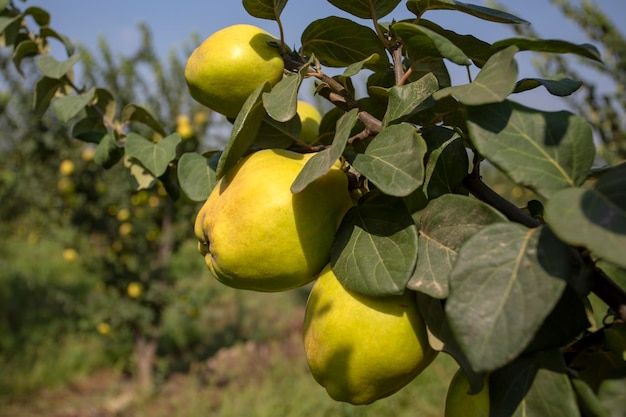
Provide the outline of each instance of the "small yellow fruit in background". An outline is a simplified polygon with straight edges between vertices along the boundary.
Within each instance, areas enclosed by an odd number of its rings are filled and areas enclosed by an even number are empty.
[[[118,231],[119,235],[124,236],[128,236],[132,231],[132,224],[128,222],[124,222],[126,223],[123,223],[119,226]]]
[[[116,215],[117,220],[121,222],[127,221],[130,217],[130,213],[128,209],[124,208],[123,208],[119,210]]]
[[[96,328],[97,332],[101,334],[102,335],[107,335],[111,333],[111,327],[108,323],[102,322],[101,322],[97,324]]]
[[[488,376],[485,377],[483,389],[478,393],[471,395],[469,394],[470,386],[466,376],[460,367],[452,378],[447,394],[445,404],[445,417],[463,417],[467,416],[478,417],[489,417],[490,410],[489,397],[489,385]]]
[[[415,294],[408,290],[402,295],[381,297],[369,297],[346,290],[336,277],[329,264],[325,267],[312,289],[307,302],[303,331],[304,349],[311,373],[318,383],[324,387],[331,398],[356,405],[368,404],[393,394],[410,382],[430,364],[438,353],[429,346],[425,324],[417,308]]]
[[[142,287],[140,283],[136,282],[132,282],[128,284],[127,289],[127,293],[129,297],[133,298],[137,298],[141,295],[142,291]]]
[[[236,288],[263,291],[281,291],[301,286],[311,282],[330,260],[330,251],[336,231],[345,213],[353,204],[348,188],[347,174],[335,166],[300,192],[294,195],[290,189],[293,182],[313,154],[301,154],[286,150],[274,150],[266,149],[254,153],[243,159],[220,180],[197,215],[194,231],[199,240],[199,250],[214,277],[224,284]]]
[[[220,30],[212,34],[197,48],[193,51],[186,64],[184,75],[191,95],[195,100],[209,108],[228,117],[236,117],[249,95],[258,87],[266,82],[273,86],[283,77],[284,62],[279,49],[270,43],[279,44],[279,40],[267,32],[253,25],[237,24]]]
[[[75,172],[75,167],[74,163],[70,160],[64,159],[66,160],[61,161],[60,165],[59,166],[59,171],[62,175],[67,176],[71,175]]]
[[[89,162],[93,160],[95,155],[95,148],[92,146],[88,146],[83,149],[81,153],[81,159],[86,162]]]
[[[72,248],[67,248],[62,251],[62,258],[67,262],[71,262],[75,261],[78,257],[78,254],[76,250]]]
[[[312,144],[316,141],[319,135],[319,128],[322,117],[316,107],[309,103],[298,99],[297,106],[297,113],[301,122],[300,140],[305,143]]]
[[[176,132],[180,135],[182,139],[187,139],[191,138],[194,134],[194,130],[190,120],[188,116],[184,115],[179,115],[177,118],[177,123]]]

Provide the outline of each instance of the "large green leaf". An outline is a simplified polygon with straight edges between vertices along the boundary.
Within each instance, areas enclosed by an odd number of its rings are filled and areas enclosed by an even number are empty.
[[[366,177],[383,192],[389,195],[399,197],[407,196],[417,189],[423,183],[424,173],[424,156],[426,152],[426,144],[423,138],[418,133],[414,126],[407,124],[399,124],[386,127],[369,143],[364,153],[359,153],[349,159],[354,168]]]
[[[216,178],[220,179],[230,168],[234,166],[241,157],[244,156],[254,142],[266,113],[262,103],[262,94],[271,90],[270,83],[266,82],[255,89],[247,99],[237,116],[234,123],[229,140],[224,149],[219,161],[216,172]]]
[[[66,60],[62,62],[58,61],[53,57],[48,55],[41,56],[37,61],[37,65],[41,72],[47,77],[55,79],[59,79],[66,75],[80,59],[80,54],[75,54]]]
[[[364,19],[379,19],[391,13],[397,6],[400,2],[400,0],[327,0],[332,4],[338,8],[347,12],[357,17]]]
[[[67,123],[90,103],[95,96],[96,88],[92,87],[90,90],[82,94],[65,96],[57,98],[52,100],[51,106],[57,116],[63,123]]]
[[[452,333],[445,313],[443,301],[429,296],[418,291],[416,294],[418,308],[427,326],[429,339],[429,343],[433,349],[450,354],[463,370],[467,377],[472,392],[478,392],[483,388],[484,382],[483,374],[478,374],[473,371],[464,353],[454,338]]]
[[[123,163],[127,170],[126,172],[132,189],[137,190],[148,189],[152,187],[158,180],[152,173],[148,171],[144,165],[134,158],[127,155],[123,158]]]
[[[124,148],[118,146],[115,135],[111,132],[104,136],[98,144],[95,151],[94,158],[94,162],[106,169],[110,168],[119,162],[124,155]]]
[[[394,122],[399,121],[405,117],[409,116],[419,110],[419,106],[439,88],[439,84],[434,74],[430,73],[418,80],[402,86],[394,86],[389,91],[389,98],[387,111],[383,120],[384,126]]]
[[[445,29],[431,21],[424,19],[419,20],[420,25],[433,31],[446,38],[463,51],[465,55],[469,58],[479,67],[483,67],[485,63],[493,53],[490,44],[471,35],[461,35],[450,30]]]
[[[162,136],[168,136],[165,130],[161,124],[148,110],[143,107],[134,104],[130,104],[125,106],[122,112],[121,118],[122,122],[137,122],[145,125],[149,127]]]
[[[153,176],[158,177],[164,174],[170,162],[176,158],[176,151],[177,145],[183,140],[178,133],[171,134],[155,143],[134,132],[130,132],[126,137],[125,151],[128,156],[134,158],[142,164]]]
[[[462,246],[469,238],[488,225],[498,222],[505,222],[506,218],[488,205],[470,197],[453,194],[446,194],[429,202],[426,208],[421,212],[420,219],[418,254],[416,269],[407,285],[408,288],[427,294],[435,298],[443,299],[449,296],[449,276],[455,263],[458,252]]]
[[[522,358],[495,372],[490,375],[490,415],[506,417],[579,417],[580,415],[573,388],[569,379],[567,369],[560,352],[555,349]]]
[[[510,38],[495,42],[492,46],[492,50],[500,50],[508,47],[514,45],[521,51],[530,51],[552,53],[563,54],[570,53],[579,55],[586,58],[594,60],[598,62],[602,62],[600,53],[596,47],[590,44],[574,44],[570,42],[562,40],[528,39],[530,38]]]
[[[467,176],[469,168],[469,161],[467,151],[460,136],[454,131],[447,128],[437,126],[422,131],[422,135],[427,143],[428,150],[424,182],[422,189],[426,197],[430,200],[434,199],[444,194],[457,192],[461,184],[463,179]]]
[[[479,153],[505,173],[516,183],[529,187],[546,197],[561,189],[581,185],[586,179],[595,156],[595,149],[590,125],[582,118],[566,111],[552,112],[545,112],[529,108],[511,101],[506,101],[499,104],[490,104],[482,106],[472,106],[467,109],[468,128],[472,142]]]
[[[602,176],[592,189],[572,188],[563,190],[552,195],[545,208],[545,219],[557,235],[564,241],[574,246],[580,246],[588,248],[597,256],[626,268],[626,162],[615,167]]]
[[[484,228],[467,240],[461,248],[450,276],[450,293],[445,307],[454,335],[466,354],[475,371],[491,371],[504,365],[523,351],[559,300],[569,278],[580,275],[579,266],[571,248],[559,240],[547,228],[527,229],[515,223],[495,223]]]
[[[57,92],[64,84],[59,80],[46,77],[43,77],[36,82],[33,104],[33,109],[36,115],[42,115],[49,107],[52,100],[55,96]]]
[[[69,38],[48,27],[42,27],[39,32],[40,36],[45,39],[49,38],[53,38],[59,41],[64,45],[66,52],[68,56],[73,56],[75,51],[75,47],[71,42]]]
[[[285,77],[274,86],[271,91],[267,92],[262,95],[263,104],[268,115],[275,120],[281,122],[287,122],[295,116],[297,111],[297,102],[299,89],[303,79],[302,75],[299,73],[296,75],[292,75]]]
[[[279,17],[288,1],[286,0],[243,0],[243,7],[251,16],[263,19],[274,20],[279,20]]]
[[[408,9],[419,17],[428,10],[454,10],[468,14],[478,18],[494,22],[510,24],[529,24],[525,20],[506,12],[478,5],[465,3],[454,0],[409,0],[406,4]]]
[[[417,254],[417,227],[400,199],[377,193],[371,193],[361,199],[356,207],[351,208],[344,217],[335,238],[331,252],[331,263],[334,272],[345,287],[356,292],[372,296],[402,294],[415,266]]]
[[[301,122],[300,118],[295,116],[286,122],[279,122],[266,115],[263,119],[256,136],[253,146],[265,149],[287,149],[299,140],[301,129]]]
[[[392,30],[402,38],[403,43],[409,50],[412,61],[416,62],[427,61],[440,58],[444,58],[459,65],[469,65],[470,61],[463,51],[447,38],[428,28],[420,25],[404,21],[392,24]]]
[[[26,16],[31,16],[36,23],[40,26],[48,26],[50,22],[50,14],[45,10],[39,7],[32,6],[25,9],[23,14]]]
[[[184,193],[193,201],[203,201],[207,199],[210,193],[217,183],[215,172],[220,153],[215,151],[209,158],[194,152],[189,152],[182,155],[178,161],[177,172],[180,185]]]
[[[502,102],[514,91],[516,85],[518,69],[515,59],[516,47],[511,47],[498,52],[491,56],[473,81],[468,84],[444,88],[433,94],[433,98],[439,100],[448,96],[452,96],[460,102],[467,105],[478,105]]]
[[[34,41],[30,40],[22,40],[15,46],[12,57],[12,61],[15,67],[19,73],[23,76],[24,74],[21,68],[21,63],[24,58],[36,56],[40,53],[39,49],[39,45]]]
[[[372,54],[377,54],[379,58],[375,63],[370,59],[366,67],[372,69],[389,67],[386,50],[374,31],[351,20],[333,16],[326,18],[315,20],[306,27],[301,36],[302,50],[306,55],[313,55],[324,64],[331,67],[346,67],[352,64],[368,59]]]
[[[582,82],[570,78],[564,75],[560,74],[553,77],[541,78],[526,78],[518,81],[515,88],[514,93],[518,93],[530,90],[540,86],[544,86],[548,92],[556,96],[567,96],[572,94],[582,86]]]
[[[72,130],[71,137],[88,142],[99,144],[108,131],[104,125],[101,116],[96,117],[94,116],[88,116],[82,119],[81,119],[73,125]]]
[[[341,156],[344,150],[352,128],[354,127],[358,118],[358,109],[352,109],[341,117],[337,123],[337,128],[332,145],[317,153],[307,161],[305,165],[294,181],[291,187],[292,193],[297,193],[305,189],[311,183],[328,172],[328,171],[337,161]]]

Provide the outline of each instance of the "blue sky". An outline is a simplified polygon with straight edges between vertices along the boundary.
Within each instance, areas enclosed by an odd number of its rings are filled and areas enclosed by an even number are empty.
[[[136,0],[109,0],[105,1],[61,0],[52,2],[32,0],[26,5],[38,5],[49,11],[52,17],[51,26],[74,41],[94,49],[100,36],[104,36],[117,53],[132,53],[139,44],[138,22],[143,22],[151,28],[159,54],[164,57],[172,50],[190,42],[192,33],[196,34],[202,39],[219,29],[237,23],[251,23],[278,35],[276,22],[251,17],[247,14],[240,1],[203,1],[179,0],[175,2],[159,0],[146,1]],[[547,0],[499,0],[516,15],[529,21],[534,29],[544,38],[564,39],[576,43],[588,42],[582,33],[562,16]],[[332,15],[350,17],[324,0],[289,0],[281,18],[284,25],[287,45],[299,46],[300,34],[312,20]],[[453,11],[428,11],[426,17],[445,27],[460,33],[470,33],[488,42],[514,36],[509,26],[485,21]],[[626,0],[595,0],[609,16],[626,16]],[[520,77],[536,76],[530,63],[532,53],[517,54],[520,67]],[[397,20],[411,16],[402,4],[394,12],[383,19],[387,21],[393,18]],[[546,110],[563,108],[562,100],[547,100],[539,99]],[[469,3],[484,4],[479,0],[464,0]],[[458,80],[457,84],[466,80]]]

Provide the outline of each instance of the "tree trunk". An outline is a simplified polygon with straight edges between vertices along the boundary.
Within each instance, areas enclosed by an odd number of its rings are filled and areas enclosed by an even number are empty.
[[[154,391],[154,378],[153,373],[158,342],[156,338],[149,338],[144,335],[137,335],[135,340],[134,355],[136,367],[136,376],[137,392],[141,398],[149,396]]]

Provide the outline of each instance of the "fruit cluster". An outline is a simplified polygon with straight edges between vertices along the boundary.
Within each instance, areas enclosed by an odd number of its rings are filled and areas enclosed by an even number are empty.
[[[291,191],[292,184],[314,153],[302,153],[281,149],[259,149],[250,153],[225,172],[198,213],[195,224],[195,233],[199,241],[199,250],[214,277],[226,285],[239,289],[261,291],[282,291],[306,285],[314,281],[307,304],[303,330],[304,349],[311,373],[333,399],[354,404],[367,404],[392,394],[406,385],[431,363],[437,352],[429,346],[426,327],[417,307],[415,293],[407,289],[402,295],[379,297],[366,296],[346,289],[334,274],[330,262],[331,247],[342,218],[355,203],[342,164],[339,160],[324,174],[296,193]],[[184,72],[192,96],[207,107],[230,118],[236,117],[250,94],[262,83],[276,84],[283,76],[283,61],[275,38],[258,28],[247,25],[235,25],[217,32],[204,41],[191,55]],[[309,144],[315,141],[320,118],[314,107],[300,101],[297,112],[302,122],[300,142]]]

